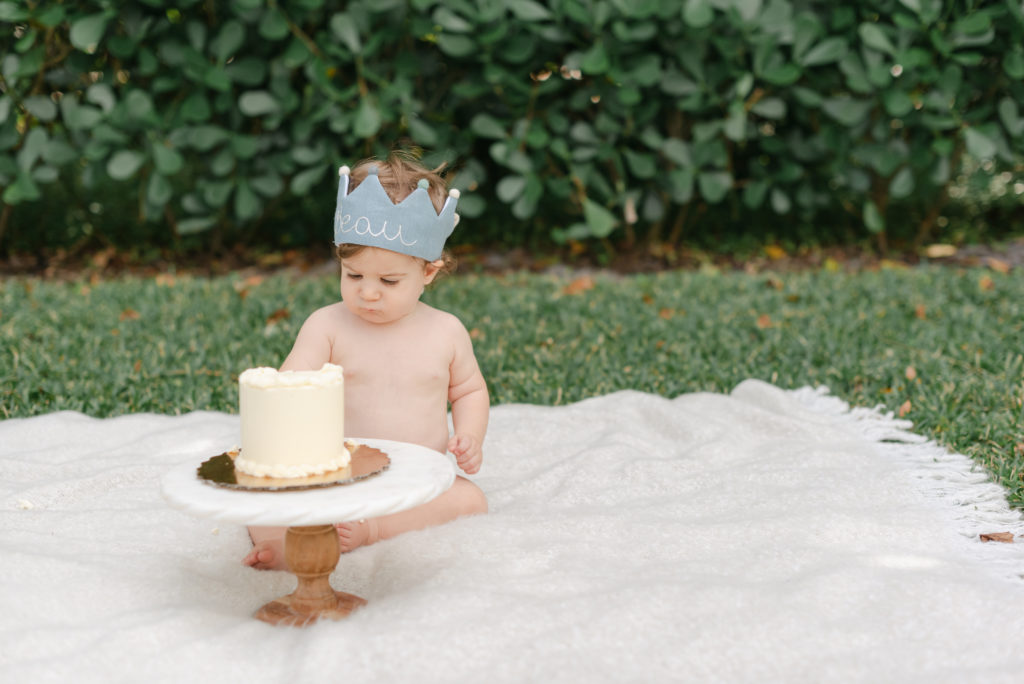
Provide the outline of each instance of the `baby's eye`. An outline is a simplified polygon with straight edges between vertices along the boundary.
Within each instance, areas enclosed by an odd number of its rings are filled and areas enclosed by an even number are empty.
[[[397,284],[399,282],[396,280],[391,280],[382,278],[380,281],[386,285],[392,286]]]
[[[347,277],[354,280],[358,280],[362,278],[363,277],[359,274],[353,273],[346,273]]]

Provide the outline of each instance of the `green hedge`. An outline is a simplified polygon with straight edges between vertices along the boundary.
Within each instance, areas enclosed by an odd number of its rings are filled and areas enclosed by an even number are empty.
[[[807,228],[850,236],[932,238],[967,157],[989,174],[1020,172],[1024,135],[1024,9],[1020,0],[862,0],[843,4],[802,0],[390,0],[235,0],[219,3],[190,0],[69,0],[63,3],[0,1],[3,41],[0,88],[0,250],[20,250],[91,243],[216,246],[237,241],[320,242],[329,234],[337,166],[402,144],[425,148],[427,164],[447,161],[462,192],[461,213],[477,227],[466,238],[523,243],[535,239],[676,242],[732,224],[757,232]]]

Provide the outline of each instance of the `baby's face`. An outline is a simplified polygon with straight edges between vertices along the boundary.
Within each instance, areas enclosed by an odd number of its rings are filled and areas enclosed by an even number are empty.
[[[367,247],[352,258],[343,259],[340,290],[343,301],[350,312],[371,323],[384,324],[399,320],[414,311],[425,286],[433,280],[437,273],[437,267],[431,263],[425,264],[420,260],[410,256],[375,247]]]

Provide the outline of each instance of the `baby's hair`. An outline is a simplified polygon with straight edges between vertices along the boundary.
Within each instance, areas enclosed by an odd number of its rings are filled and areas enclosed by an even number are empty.
[[[445,162],[431,171],[423,166],[411,152],[396,149],[390,153],[385,161],[379,161],[371,158],[359,162],[351,171],[349,185],[349,194],[367,177],[369,167],[376,165],[378,169],[378,178],[383,188],[394,203],[399,203],[416,190],[421,179],[426,179],[429,184],[427,190],[436,211],[440,213],[448,196],[447,184],[440,174],[445,168]]]
[[[421,179],[428,180],[428,193],[436,210],[440,213],[448,196],[448,190],[444,178],[440,175],[447,164],[444,163],[432,170],[426,169],[410,151],[396,150],[390,153],[386,160],[365,159],[357,164],[351,171],[349,185],[349,194],[367,177],[369,167],[374,165],[378,167],[378,179],[392,202],[399,203],[416,190]],[[367,247],[349,243],[343,243],[336,246],[336,254],[339,261],[353,257]],[[440,274],[452,273],[458,263],[448,250],[444,250],[439,258],[443,263],[439,271]]]

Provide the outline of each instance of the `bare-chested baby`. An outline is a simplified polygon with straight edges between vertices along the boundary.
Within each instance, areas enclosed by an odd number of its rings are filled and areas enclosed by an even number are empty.
[[[317,310],[305,321],[281,370],[316,370],[327,361],[345,368],[345,432],[349,435],[409,442],[454,455],[458,466],[467,474],[477,473],[482,463],[482,446],[489,417],[489,396],[465,327],[456,317],[419,301],[425,287],[452,264],[442,245],[458,221],[455,212],[456,192],[447,193],[443,179],[406,156],[393,155],[385,161],[366,161],[351,170],[342,167],[335,224],[335,241],[341,266],[341,301]],[[480,488],[460,475],[449,490],[428,503],[406,511],[377,518],[336,524],[342,553],[400,534],[487,511],[487,500]],[[242,562],[260,570],[284,568],[284,527],[250,527],[253,548]],[[454,435],[449,434],[447,414],[450,402]]]

